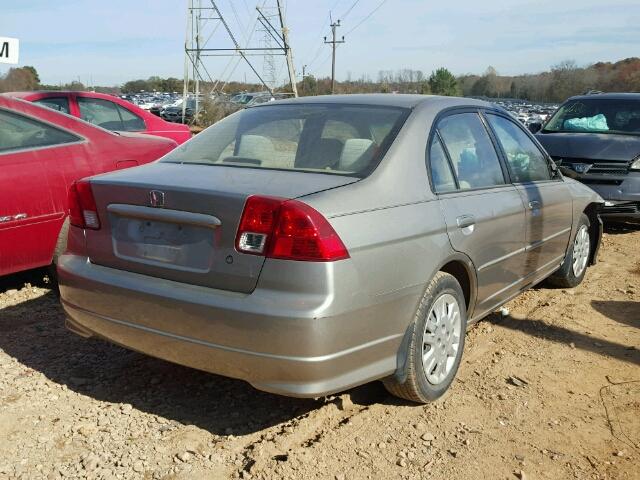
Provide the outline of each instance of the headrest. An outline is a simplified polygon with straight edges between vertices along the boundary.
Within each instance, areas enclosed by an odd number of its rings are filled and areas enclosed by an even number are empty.
[[[374,143],[371,139],[356,138],[346,140],[341,155],[338,169],[345,171],[361,171],[370,161],[374,152]]]

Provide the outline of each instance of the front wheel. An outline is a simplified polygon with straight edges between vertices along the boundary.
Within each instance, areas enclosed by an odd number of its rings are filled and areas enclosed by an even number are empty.
[[[464,346],[467,320],[464,295],[458,281],[451,275],[440,271],[433,279],[424,293],[413,321],[409,328],[409,340],[401,353],[405,359],[405,373],[400,380],[397,375],[384,380],[384,385],[390,393],[404,399],[419,403],[425,403],[436,400],[448,390],[455,376],[460,363]]]
[[[592,248],[590,232],[590,220],[585,214],[581,214],[573,242],[565,255],[565,259],[560,269],[550,276],[548,281],[551,285],[564,288],[572,288],[580,284],[584,278],[588,266]]]

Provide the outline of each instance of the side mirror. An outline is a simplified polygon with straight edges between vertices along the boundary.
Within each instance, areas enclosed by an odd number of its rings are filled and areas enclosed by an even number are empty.
[[[532,122],[527,127],[532,134],[536,134],[537,133],[541,130],[542,126],[542,123],[540,122]]]

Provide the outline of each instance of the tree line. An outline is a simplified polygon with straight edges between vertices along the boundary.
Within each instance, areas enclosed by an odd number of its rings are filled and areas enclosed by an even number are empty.
[[[336,93],[363,93],[384,92],[454,95],[496,98],[514,98],[539,102],[561,102],[571,96],[593,90],[608,92],[640,92],[640,59],[635,57],[615,62],[600,62],[580,68],[574,61],[564,61],[542,73],[511,76],[500,75],[494,67],[488,67],[482,75],[466,74],[455,77],[447,68],[439,68],[427,75],[422,70],[402,69],[394,71],[381,70],[375,79],[368,74],[354,80],[349,72],[346,80],[336,82]],[[50,90],[87,90],[88,86],[76,81],[59,85],[42,85],[38,73],[32,65],[10,69],[4,76],[0,76],[0,92],[43,89]],[[182,92],[183,81],[175,77],[164,78],[153,76],[147,79],[132,80],[115,87],[91,87],[92,90],[107,93]],[[308,74],[297,85],[300,95],[325,95],[331,92],[331,78],[317,78]],[[225,84],[223,91],[227,93],[265,90],[260,84],[233,81]],[[201,82],[201,92],[220,91],[222,83]],[[290,91],[290,86],[284,84],[276,91]]]

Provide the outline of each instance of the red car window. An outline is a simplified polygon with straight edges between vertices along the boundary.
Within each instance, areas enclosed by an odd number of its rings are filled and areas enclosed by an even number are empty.
[[[72,134],[20,115],[0,110],[0,152],[69,143],[75,142],[82,139]]]
[[[124,131],[142,131],[146,129],[146,126],[142,118],[136,115],[132,112],[125,108],[120,105],[117,105],[117,108],[120,114],[122,121]]]
[[[68,114],[70,114],[70,109],[69,102],[68,98],[64,97],[47,97],[41,99],[35,100],[34,103]]]

